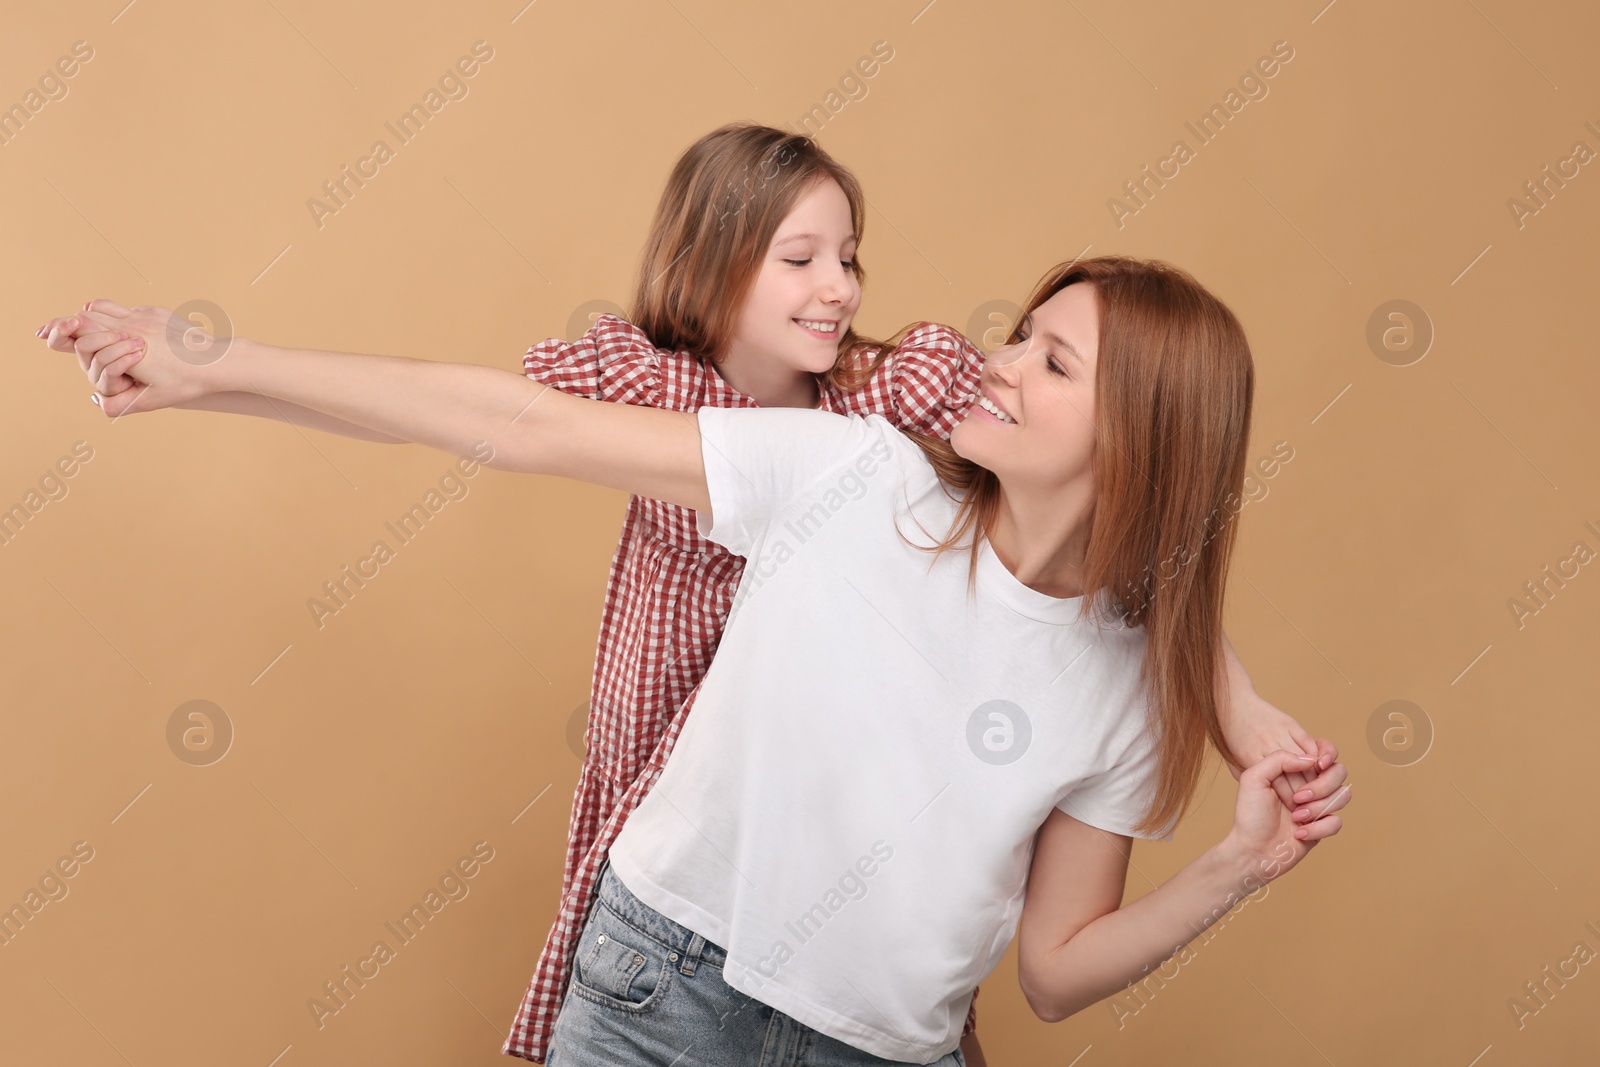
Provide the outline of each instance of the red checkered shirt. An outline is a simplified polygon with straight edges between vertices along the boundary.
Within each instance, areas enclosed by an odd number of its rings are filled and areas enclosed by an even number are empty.
[[[595,665],[588,722],[588,751],[575,788],[559,911],[502,1052],[543,1064],[572,971],[572,957],[612,841],[663,770],[717,646],[746,561],[699,535],[692,509],[634,495],[630,502],[610,571]],[[755,407],[756,401],[727,384],[707,363],[689,353],[656,349],[640,329],[615,316],[602,315],[579,341],[547,340],[532,346],[524,357],[525,375],[573,395],[692,413],[702,407]],[[819,376],[820,410],[883,416],[900,428],[948,438],[975,393],[984,356],[961,333],[945,326],[924,322],[908,333],[863,388],[844,394]],[[975,1028],[976,990],[963,1034]]]

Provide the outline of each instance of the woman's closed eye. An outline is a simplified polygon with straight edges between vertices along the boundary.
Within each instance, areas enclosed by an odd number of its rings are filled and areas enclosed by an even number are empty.
[[[1045,361],[1048,370],[1055,376],[1069,376],[1062,366],[1056,361],[1054,357],[1047,354]],[[1027,340],[1030,334],[1028,327],[1025,322],[1017,327],[1015,343],[1019,344]]]

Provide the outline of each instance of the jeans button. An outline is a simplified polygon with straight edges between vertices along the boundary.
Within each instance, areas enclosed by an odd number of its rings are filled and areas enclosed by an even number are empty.
[[[603,934],[600,934],[597,939],[597,944],[604,944],[607,940],[607,936]]]
[[[674,952],[669,954],[669,959],[675,963],[679,958],[678,953]]]

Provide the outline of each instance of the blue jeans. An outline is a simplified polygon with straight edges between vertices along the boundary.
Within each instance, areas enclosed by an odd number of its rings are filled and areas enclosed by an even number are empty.
[[[727,985],[722,976],[727,951],[654,910],[631,894],[607,863],[600,877],[596,899],[578,941],[572,978],[553,1032],[546,1067],[880,1067],[905,1063],[880,1058],[819,1032]],[[931,1067],[967,1067],[959,1047]]]

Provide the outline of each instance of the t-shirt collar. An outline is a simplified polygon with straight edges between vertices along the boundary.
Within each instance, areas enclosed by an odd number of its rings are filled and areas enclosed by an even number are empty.
[[[1067,624],[1077,621],[1084,596],[1063,598],[1053,597],[1025,585],[1009,571],[995,553],[988,539],[984,538],[980,547],[977,561],[978,581],[993,597],[1023,616],[1046,623]]]

